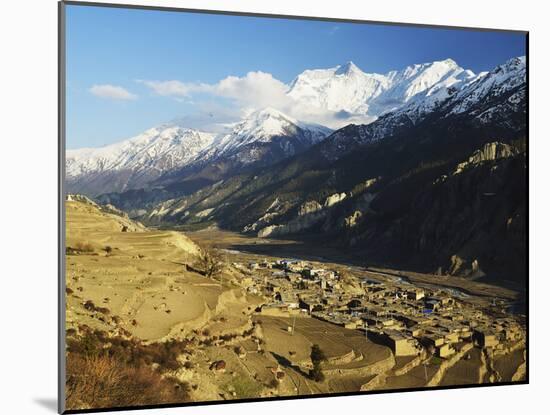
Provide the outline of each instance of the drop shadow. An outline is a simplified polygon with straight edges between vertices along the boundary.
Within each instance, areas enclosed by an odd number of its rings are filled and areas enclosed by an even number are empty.
[[[58,408],[58,404],[57,399],[53,398],[36,398],[35,397],[34,402],[41,406],[54,413],[57,413]]]

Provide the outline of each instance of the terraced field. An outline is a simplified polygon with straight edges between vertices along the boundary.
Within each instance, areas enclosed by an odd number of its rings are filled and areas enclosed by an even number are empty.
[[[224,321],[224,329],[230,329],[230,325],[241,326],[249,319],[241,313],[249,307],[248,302],[239,289],[204,277],[186,269],[185,264],[193,263],[199,251],[198,246],[180,232],[150,230],[122,216],[106,212],[96,205],[76,201],[66,202],[67,232],[66,280],[67,286],[67,328],[83,324],[103,330],[114,331],[122,329],[143,340],[152,341],[175,337],[185,337],[191,330],[205,326],[217,313],[224,312],[228,318]]]

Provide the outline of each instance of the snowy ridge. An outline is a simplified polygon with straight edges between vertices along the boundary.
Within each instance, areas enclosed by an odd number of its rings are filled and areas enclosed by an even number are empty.
[[[452,86],[466,82],[475,77],[474,73],[459,66],[451,58],[441,61],[411,65],[399,71],[391,71],[386,74],[366,73],[351,62],[328,69],[307,70],[296,77],[289,87],[288,95],[297,100],[318,107],[333,111],[345,111],[351,114],[364,114],[376,117],[399,108],[406,104],[413,99],[420,100],[439,91],[445,91]]]
[[[525,57],[513,58],[489,72],[485,72],[475,75],[470,71],[463,71],[450,61],[444,61],[446,66],[455,68],[449,72],[436,67],[434,72],[439,75],[445,72],[445,76],[431,87],[418,92],[422,87],[411,83],[410,97],[408,103],[393,111],[382,115],[374,122],[366,125],[351,125],[337,131],[329,137],[326,147],[323,151],[324,156],[332,161],[355,146],[379,140],[394,134],[398,131],[411,127],[423,120],[427,115],[437,111],[446,117],[457,114],[468,113],[481,123],[494,122],[497,118],[503,123],[508,123],[507,115],[517,110],[525,98],[526,76]],[[415,78],[421,86],[429,84],[425,79],[426,74],[425,69],[408,67],[406,76],[412,73],[421,74]],[[400,96],[407,96],[407,93],[399,93]],[[432,73],[433,64],[429,69]]]
[[[450,113],[456,114],[468,111],[475,105],[492,97],[501,95],[526,83],[526,60],[524,56],[511,59],[475,80],[465,87],[454,96],[451,103],[452,107]]]
[[[288,95],[298,101],[310,105],[333,111],[345,111],[351,113],[360,113],[367,114],[369,107],[369,102],[378,96],[389,87],[389,81],[383,75],[363,73],[352,61],[329,69],[306,70],[295,78],[290,85]]]
[[[124,141],[103,147],[97,148],[86,148],[66,151],[66,174],[69,179],[84,175],[106,171],[129,170],[154,170],[161,172],[183,166],[193,160],[205,148],[213,142],[215,135],[177,126],[162,126],[152,128],[139,135]]]
[[[477,74],[461,67],[451,59],[412,65],[401,70],[380,74],[364,72],[352,62],[326,69],[307,70],[298,75],[288,87],[287,95],[302,104],[335,112],[347,120],[348,126],[334,132],[326,127],[297,120],[274,108],[256,109],[230,127],[229,132],[216,135],[174,125],[165,125],[150,129],[131,139],[100,148],[89,148],[66,151],[66,176],[73,192],[87,192],[91,195],[143,187],[165,174],[189,166],[203,166],[219,160],[228,160],[241,166],[261,161],[266,165],[305,150],[329,137],[325,155],[330,159],[347,150],[350,144],[357,145],[378,140],[422,121],[428,114],[437,111],[444,116],[465,113],[472,114],[480,122],[499,121],[506,122],[506,115],[523,102],[525,94],[525,57],[514,58],[490,71]],[[508,94],[505,102],[494,103],[494,98]],[[349,124],[358,118],[363,125]]]
[[[241,148],[256,143],[271,143],[275,137],[292,137],[300,146],[308,147],[319,142],[333,131],[323,126],[312,124],[303,123],[290,117],[275,109],[271,108],[265,108],[252,113],[242,121],[236,124],[230,133],[217,137],[210,148],[204,158],[209,159],[225,155],[234,154]]]

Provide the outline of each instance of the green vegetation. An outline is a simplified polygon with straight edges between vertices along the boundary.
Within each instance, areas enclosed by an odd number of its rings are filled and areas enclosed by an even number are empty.
[[[262,387],[260,383],[254,380],[244,376],[237,376],[235,379],[225,385],[223,389],[237,398],[257,398],[260,394]]]
[[[443,359],[438,356],[435,356],[434,354],[430,360],[430,364],[440,366],[443,361]]]

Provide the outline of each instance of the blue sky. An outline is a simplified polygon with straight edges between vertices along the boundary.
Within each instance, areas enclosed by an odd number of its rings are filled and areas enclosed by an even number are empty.
[[[188,120],[191,127],[199,127],[213,112],[221,123],[235,117],[228,97],[213,96],[199,88],[189,93],[186,85],[214,84],[229,76],[245,77],[248,72],[260,71],[272,75],[275,89],[279,82],[287,83],[305,69],[333,67],[351,60],[364,71],[383,73],[412,64],[451,58],[463,67],[477,72],[490,69],[512,57],[526,54],[524,35],[511,33],[404,27],[398,26],[244,17],[68,5],[67,12],[67,148],[94,147],[122,140],[161,123],[176,119]],[[164,84],[151,84],[151,80],[162,82],[177,80],[181,95],[162,94]]]

